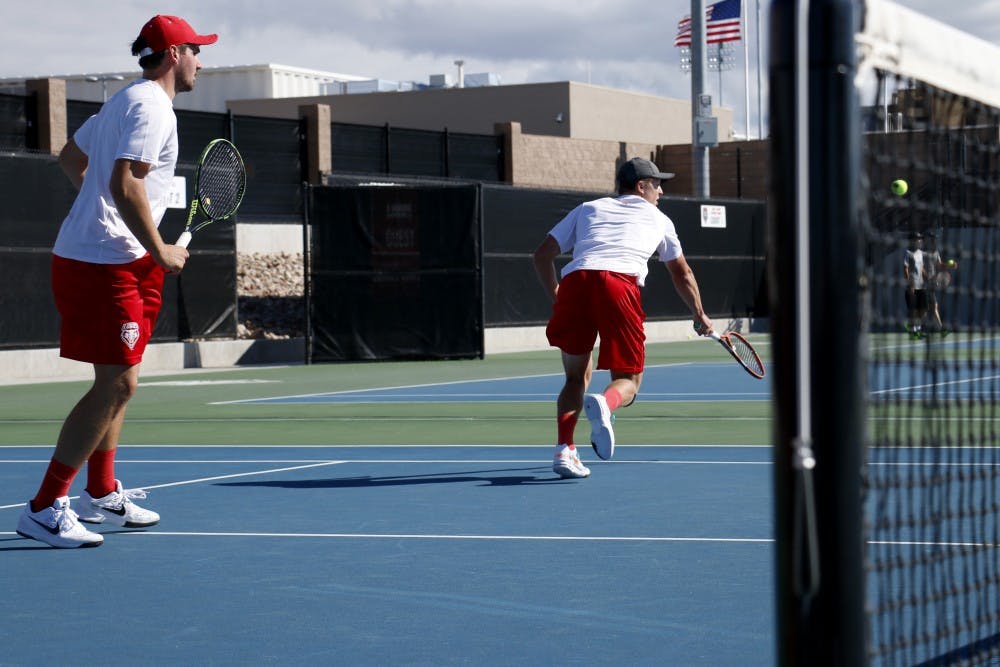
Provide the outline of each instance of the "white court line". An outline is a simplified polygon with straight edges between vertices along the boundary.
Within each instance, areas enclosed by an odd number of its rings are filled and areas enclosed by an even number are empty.
[[[319,445],[311,444],[299,445],[219,444],[215,445],[193,444],[125,444],[121,447],[128,449],[147,448],[160,449],[263,449],[370,449],[411,448],[427,449],[450,448],[516,449],[531,448],[551,449],[552,445],[536,444],[531,445],[515,444],[431,444]],[[718,449],[741,448],[772,448],[771,444],[729,444],[725,445],[707,444],[628,444],[628,448],[675,448]],[[42,445],[0,445],[0,453],[5,449],[53,449],[52,443]]]
[[[935,387],[976,383],[1000,378],[999,374],[979,377],[936,383],[931,383],[894,388],[871,391],[872,395],[877,395],[902,392],[918,389],[925,389]]]
[[[132,418],[128,420],[130,424],[147,423],[250,423],[287,422],[291,423],[366,422],[509,422],[511,417],[447,416],[421,417],[342,416],[344,417],[272,417],[200,418]],[[628,422],[662,421],[664,420],[677,421],[702,422],[708,418],[702,416],[628,416]],[[0,424],[32,425],[37,424],[62,424],[66,419],[0,419]],[[772,421],[770,416],[754,417],[718,417],[712,416],[711,421]],[[529,417],[519,416],[516,421],[545,422],[553,422],[553,417]],[[383,403],[377,402],[355,401],[341,405],[357,405]],[[745,402],[741,399],[729,402]]]
[[[767,544],[775,542],[773,538],[708,538],[684,537],[620,536],[586,536],[478,535],[413,534],[322,533],[318,533],[220,532],[194,532],[154,531],[140,532],[122,532],[115,535],[154,537],[188,537],[319,538],[344,539],[402,539],[425,540],[507,540],[530,541],[577,541],[600,542],[665,542],[688,543],[734,543]],[[0,535],[17,535],[17,532],[0,532]]]
[[[162,464],[260,464],[264,463],[271,464],[325,464],[330,463],[330,459],[269,459],[185,459],[181,460],[175,459],[146,459],[140,460],[116,458],[115,464],[145,464],[149,463]],[[49,463],[50,459],[0,459],[0,464],[14,464],[18,463],[45,464]],[[347,461],[339,460],[335,463],[342,463]]]
[[[147,490],[186,485],[218,480],[289,471],[341,464],[344,461],[325,461],[306,465],[277,468],[273,469],[215,476],[154,485],[145,485],[138,487]],[[9,505],[0,505],[0,510],[23,507],[25,502]]]
[[[993,543],[969,542],[940,542],[918,541],[869,541],[868,544],[878,546],[912,546],[953,547],[963,548],[974,547],[982,547],[995,548],[1000,545]]]
[[[548,460],[534,459],[521,460],[501,459],[425,459],[421,460],[409,459],[358,459],[350,460],[340,459],[333,461],[322,461],[293,466],[207,477],[153,485],[142,485],[138,487],[147,490],[172,487],[226,479],[298,470],[351,463],[380,464],[458,464],[467,465],[484,464],[497,465],[525,464],[547,468],[550,464]],[[720,462],[716,461],[625,461],[603,462],[612,465],[637,464],[708,465],[772,465],[771,462],[739,461]],[[142,461],[123,459],[116,460],[116,464],[152,463],[161,464],[249,463],[248,461],[214,460],[150,460]],[[0,460],[0,464],[7,463],[29,463],[35,465],[39,465],[49,462],[45,460]],[[25,502],[0,506],[0,510],[24,507]],[[449,472],[430,473],[441,476],[454,474]],[[286,463],[292,461],[259,461],[266,462]]]
[[[425,383],[384,387],[340,390],[340,391],[266,397],[213,402],[209,405],[220,405],[250,403],[301,398],[309,398],[321,396],[334,396],[346,394],[353,394],[392,391],[396,390],[446,386],[460,384],[465,384],[551,377],[563,377],[563,372],[528,375],[495,377],[491,378],[467,379],[430,383]],[[691,365],[695,362],[682,362],[676,363],[647,366],[645,369],[678,367]],[[714,363],[705,365],[730,366],[726,363]]]
[[[529,464],[546,467],[552,463],[549,459],[534,459],[362,459],[343,459],[333,462],[328,461],[316,462],[316,466],[352,463],[375,464],[461,464],[465,465],[484,464]],[[686,464],[709,465],[772,465],[772,461],[717,461],[695,460],[618,460],[616,461],[601,461],[602,465],[652,464],[656,465],[667,464],[682,465]],[[261,463],[304,463],[308,461],[259,460],[255,461],[245,460],[140,460],[116,459],[115,464],[224,464]],[[0,460],[0,464],[14,464],[19,463],[42,464],[50,462],[43,459],[34,460],[9,459]],[[246,474],[264,474],[264,472],[277,472],[283,470],[295,470],[299,467],[277,470]],[[305,468],[314,466],[305,465],[300,467]],[[158,487],[143,486],[146,489]]]
[[[284,382],[280,380],[252,379],[234,379],[232,380],[181,380],[159,381],[140,381],[137,386],[144,387],[184,387],[203,386],[226,385],[268,384]]]
[[[775,542],[775,538],[710,538],[688,537],[620,536],[475,535],[415,534],[322,533],[228,532],[196,532],[160,531],[154,530],[116,533],[116,537],[215,537],[260,538],[362,539],[453,540],[474,540],[546,541],[617,542],[699,543],[758,544],[771,544]],[[867,541],[870,546],[913,546],[967,548],[972,547],[996,547],[1000,545],[990,543],[968,542],[890,541]],[[0,532],[3,537],[19,537],[17,532]]]

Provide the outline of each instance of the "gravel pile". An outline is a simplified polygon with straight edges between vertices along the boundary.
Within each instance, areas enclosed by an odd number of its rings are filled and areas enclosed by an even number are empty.
[[[241,339],[283,339],[304,336],[303,259],[301,254],[269,254],[254,253],[237,255],[237,279],[238,313],[237,337]]]

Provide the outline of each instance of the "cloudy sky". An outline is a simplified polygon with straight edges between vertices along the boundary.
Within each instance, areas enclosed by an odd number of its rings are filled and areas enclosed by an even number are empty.
[[[36,2],[6,2],[0,27],[0,78],[121,71],[136,67],[128,48],[143,23],[156,12],[186,17],[198,32],[218,32],[221,40],[203,51],[202,65],[213,66],[271,63],[382,79],[425,82],[431,73],[456,74],[455,60],[465,60],[465,73],[494,72],[506,84],[571,80],[673,98],[690,99],[690,76],[680,71],[678,50],[672,45],[678,21],[691,10],[691,0],[405,0],[229,0],[225,1],[165,0],[157,4],[132,0],[43,0]],[[1000,43],[1000,0],[955,3],[944,0],[896,0],[901,4],[995,43]],[[721,103],[734,109],[737,132],[745,128],[744,55],[742,43],[736,43],[734,70],[722,74]],[[757,0],[747,0],[750,95],[750,135],[757,132]],[[706,83],[716,105],[719,101],[720,77],[710,72]],[[761,17],[766,22],[770,0],[759,0]],[[762,79],[766,82],[766,60]]]

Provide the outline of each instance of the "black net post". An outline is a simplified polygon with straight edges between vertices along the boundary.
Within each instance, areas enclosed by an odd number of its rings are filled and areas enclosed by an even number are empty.
[[[859,336],[858,184],[859,156],[854,44],[858,21],[857,6],[849,0],[775,0],[771,8],[770,104],[772,135],[772,182],[769,261],[775,384],[775,503],[778,665],[815,666],[865,665],[865,635],[861,481],[863,440],[862,365]]]

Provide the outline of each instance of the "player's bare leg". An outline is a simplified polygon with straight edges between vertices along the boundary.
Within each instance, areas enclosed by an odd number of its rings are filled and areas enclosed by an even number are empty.
[[[77,469],[81,468],[99,446],[117,446],[117,439],[121,429],[127,404],[135,392],[138,383],[139,365],[126,366],[96,364],[95,369],[95,380],[93,385],[74,407],[63,424],[55,450],[54,458],[64,464]]]
[[[591,380],[593,369],[592,355],[590,353],[583,355],[572,355],[562,352],[562,358],[565,375],[565,383],[557,399],[557,414],[562,415],[574,411],[577,415],[582,410],[584,394]]]
[[[607,398],[608,390],[613,390],[617,391],[620,397],[620,405],[614,406],[610,408],[612,412],[619,407],[627,407],[633,403],[639,391],[643,375],[642,373],[628,373],[616,371],[611,371],[612,382],[605,388],[604,394]]]
[[[573,433],[583,406],[584,394],[591,380],[593,365],[591,352],[584,355],[573,355],[563,352],[562,357],[565,376],[565,381],[557,400],[558,441],[554,457],[553,472],[564,478],[583,478],[589,476],[590,472],[581,462],[574,443]]]

